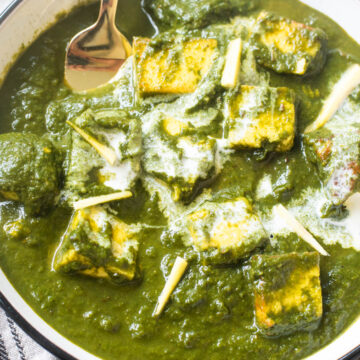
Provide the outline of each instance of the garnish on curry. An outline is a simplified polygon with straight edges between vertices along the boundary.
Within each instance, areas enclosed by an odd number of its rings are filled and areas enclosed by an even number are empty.
[[[0,226],[0,262],[2,269],[27,302],[53,327],[86,350],[106,359],[198,359],[205,356],[211,359],[280,359],[305,357],[329,343],[360,315],[360,231],[356,216],[360,207],[360,47],[331,20],[295,0],[144,0],[122,1],[118,4],[134,16],[118,18],[122,30],[132,39],[133,53],[110,84],[84,93],[74,93],[63,84],[63,61],[66,45],[72,35],[92,21],[97,9],[95,5],[73,10],[34,42],[13,66],[0,89]]]

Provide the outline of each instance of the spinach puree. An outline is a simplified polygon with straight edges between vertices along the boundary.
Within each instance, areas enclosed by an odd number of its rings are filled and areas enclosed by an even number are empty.
[[[69,38],[96,20],[97,4],[74,10],[38,38],[20,57],[9,72],[0,90],[0,154],[0,190],[5,198],[0,204],[0,265],[17,290],[40,316],[67,338],[103,359],[273,359],[302,358],[325,346],[360,315],[360,249],[344,226],[349,216],[343,204],[350,194],[358,190],[360,97],[358,88],[346,100],[344,106],[323,128],[304,137],[303,130],[315,119],[334,84],[351,64],[360,62],[360,47],[333,21],[295,0],[225,0],[133,1],[120,0],[117,20],[119,27],[129,39],[136,37],[134,63],[127,61],[116,81],[85,94],[73,94],[63,83],[64,51]],[[319,257],[311,246],[273,219],[273,207],[280,203],[287,207],[331,255]],[[238,88],[226,90],[220,84],[228,43],[241,37],[243,46]],[[159,318],[152,317],[156,303],[177,256],[185,258],[190,264]],[[73,200],[130,189],[133,197],[73,213],[71,206]],[[65,122],[71,121],[108,146],[116,145],[119,161],[111,166]],[[282,28],[294,31],[289,43],[301,52],[280,52],[270,44]],[[353,172],[341,196],[332,180],[333,168],[341,181],[341,175],[350,168]],[[142,84],[134,89],[134,72]],[[256,124],[258,130],[252,133],[249,123]],[[246,236],[240,247],[236,241]],[[298,293],[307,300],[298,301]]]

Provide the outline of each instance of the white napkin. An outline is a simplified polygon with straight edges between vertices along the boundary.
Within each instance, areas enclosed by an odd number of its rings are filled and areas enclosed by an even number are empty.
[[[14,321],[7,316],[2,308],[0,308],[0,360],[58,360],[56,357],[52,355],[34,341],[17,326]]]

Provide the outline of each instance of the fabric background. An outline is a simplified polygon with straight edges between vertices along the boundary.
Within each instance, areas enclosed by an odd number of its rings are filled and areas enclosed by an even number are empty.
[[[0,308],[0,360],[59,360],[54,356],[52,355],[35,342],[16,325],[12,319],[7,316],[2,308]]]

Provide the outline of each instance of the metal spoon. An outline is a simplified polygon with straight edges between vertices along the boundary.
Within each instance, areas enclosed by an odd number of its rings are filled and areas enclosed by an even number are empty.
[[[81,91],[95,88],[107,82],[114,76],[125,61],[131,54],[131,46],[127,39],[120,33],[115,24],[115,18],[118,0],[101,0],[99,16],[95,24],[75,35],[70,42],[67,48],[65,62],[65,83],[75,91]]]

